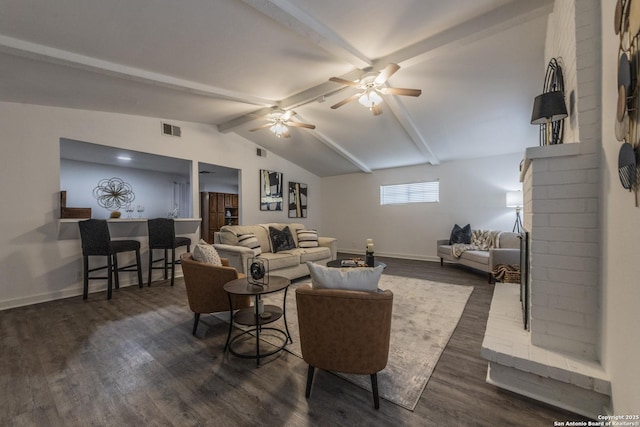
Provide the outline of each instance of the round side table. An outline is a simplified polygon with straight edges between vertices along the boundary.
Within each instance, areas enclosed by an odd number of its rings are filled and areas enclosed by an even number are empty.
[[[244,278],[233,280],[225,284],[223,288],[227,292],[230,309],[232,313],[232,295],[248,295],[254,297],[254,307],[241,309],[231,316],[225,350],[227,349],[237,357],[246,358],[255,358],[257,365],[260,365],[260,359],[278,352],[283,349],[288,342],[292,342],[286,319],[286,296],[291,280],[280,276],[270,276],[268,284],[260,285],[251,284]],[[266,352],[260,352],[260,333],[264,330],[270,330],[281,334],[284,338],[283,344],[273,350]],[[256,349],[255,354],[237,353],[233,348],[233,342],[249,333],[255,333],[256,341]],[[278,292],[284,290],[284,297],[282,307],[271,305],[264,305],[264,310],[262,314],[258,313],[257,308],[262,295]],[[234,323],[252,327],[238,334],[232,338],[231,335]],[[285,330],[273,327],[265,327],[264,325],[270,324],[283,317]]]

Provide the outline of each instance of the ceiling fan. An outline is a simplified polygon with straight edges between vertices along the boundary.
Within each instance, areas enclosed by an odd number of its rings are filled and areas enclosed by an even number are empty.
[[[291,136],[289,132],[289,127],[300,127],[308,129],[315,129],[316,125],[292,121],[291,118],[297,113],[292,110],[275,110],[265,117],[269,122],[250,130],[252,132],[262,129],[268,128],[272,132],[278,137],[288,138]]]
[[[381,72],[371,72],[364,74],[358,81],[352,81],[336,77],[330,77],[330,81],[359,89],[361,92],[355,94],[331,106],[332,109],[336,109],[356,99],[364,106],[370,109],[374,115],[378,115],[382,113],[380,105],[382,98],[379,94],[388,95],[420,96],[422,91],[418,89],[394,88],[386,87],[385,83],[394,73],[400,69],[399,65],[390,62]]]

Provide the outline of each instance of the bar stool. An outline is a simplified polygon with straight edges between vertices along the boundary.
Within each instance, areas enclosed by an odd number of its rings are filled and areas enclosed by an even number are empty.
[[[103,279],[107,279],[108,284],[107,299],[111,299],[112,295],[113,282],[112,277],[115,272],[115,288],[119,290],[119,272],[124,271],[128,272],[137,271],[138,279],[138,286],[142,289],[142,276],[140,256],[140,242],[135,240],[111,240],[107,222],[106,220],[94,219],[89,219],[78,222],[79,226],[82,245],[84,272],[84,284],[83,299],[88,299],[88,288],[89,280]],[[122,267],[118,267],[117,254],[123,252],[128,252],[135,251],[136,257],[136,263]],[[107,265],[89,269],[89,256],[107,256]],[[107,276],[96,276],[90,277],[89,273],[107,268]]]
[[[176,260],[175,253],[176,248],[182,246],[187,246],[187,252],[190,252],[191,239],[186,237],[176,237],[174,220],[171,218],[156,218],[148,220],[149,248],[149,260],[148,287],[151,283],[152,273],[152,269],[160,269],[164,270],[164,279],[168,279],[168,266],[171,265],[171,286],[174,286],[175,268],[175,264],[180,264],[180,259]],[[153,249],[160,249],[164,250],[164,258],[153,259]],[[168,260],[168,250],[171,249],[171,261]],[[153,266],[158,262],[163,262],[162,266]]]

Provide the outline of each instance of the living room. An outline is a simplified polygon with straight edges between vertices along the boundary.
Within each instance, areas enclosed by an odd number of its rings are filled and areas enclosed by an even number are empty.
[[[515,217],[514,210],[505,206],[505,192],[520,188],[520,166],[526,148],[538,146],[538,127],[529,125],[530,110],[522,112],[522,120],[532,128],[520,151],[503,154],[472,155],[466,159],[445,161],[435,164],[424,163],[399,167],[377,167],[365,174],[360,171],[323,176],[284,157],[266,145],[257,144],[234,132],[220,132],[216,126],[164,116],[150,117],[134,113],[124,104],[120,110],[95,111],[89,106],[26,101],[10,89],[22,77],[3,69],[3,96],[0,105],[0,123],[4,133],[0,193],[6,204],[0,244],[1,287],[0,310],[81,296],[81,259],[78,239],[60,239],[59,204],[60,179],[60,140],[67,139],[186,160],[195,165],[201,162],[240,170],[241,223],[252,224],[289,221],[286,211],[259,211],[259,173],[263,169],[283,172],[284,180],[308,184],[308,216],[298,220],[328,236],[336,236],[341,253],[363,253],[366,238],[374,238],[378,256],[436,263],[435,240],[447,237],[453,224],[511,231]],[[612,414],[640,414],[639,367],[633,356],[640,350],[640,333],[633,327],[640,290],[635,284],[640,273],[634,250],[638,234],[638,208],[634,206],[633,196],[619,186],[617,173],[618,145],[614,138],[615,81],[618,40],[612,27],[616,1],[557,1],[549,9],[573,8],[579,17],[584,10],[596,9],[594,43],[601,46],[599,67],[592,79],[598,83],[592,94],[577,92],[593,99],[594,107],[588,110],[580,104],[573,106],[574,115],[566,120],[565,142],[582,142],[589,134],[598,146],[600,161],[598,220],[600,224],[598,358],[611,383]],[[380,184],[437,180],[440,184],[440,203],[411,206],[379,206]],[[548,58],[560,55],[556,52],[540,53],[539,76],[532,84],[535,89],[527,97],[529,107],[540,90]],[[192,167],[190,181],[194,212],[198,212],[198,167]],[[163,121],[182,127],[181,139],[161,135],[159,129]],[[500,126],[494,127],[496,145],[509,138]],[[55,90],[44,81],[32,88],[33,94]],[[17,49],[11,40],[3,39],[5,58]],[[327,103],[319,105],[328,112],[318,118],[317,125],[332,120]],[[271,139],[295,151],[294,139]],[[18,61],[33,61],[26,46]],[[256,156],[256,148],[266,147],[267,157]],[[368,396],[362,396],[362,410],[368,410]],[[365,111],[361,120],[378,119]],[[561,32],[550,26],[546,37]],[[341,100],[345,92],[331,98],[332,103]],[[583,125],[589,118],[598,123],[593,126]],[[579,66],[573,77],[584,78]],[[420,100],[429,95],[423,85]],[[199,232],[192,232],[192,240],[199,238]],[[575,121],[580,110],[580,129]],[[52,75],[58,70],[49,62]],[[103,297],[102,291],[91,298]]]

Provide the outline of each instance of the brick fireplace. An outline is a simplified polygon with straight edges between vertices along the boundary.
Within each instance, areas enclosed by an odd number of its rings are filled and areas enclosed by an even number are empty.
[[[599,153],[594,142],[528,148],[521,173],[524,192],[524,227],[529,236],[528,270],[529,290],[529,331],[523,327],[520,288],[517,284],[496,284],[481,354],[489,361],[487,381],[498,386],[592,418],[607,412],[610,402],[610,384],[599,362],[599,322],[600,316],[598,199],[599,195]]]
[[[600,240],[599,191],[602,135],[601,128],[602,58],[600,40],[601,1],[593,0],[554,0],[554,11],[549,15],[544,59],[560,58],[564,72],[565,99],[569,113],[564,122],[564,144],[527,148],[520,176],[524,194],[524,228],[529,234],[528,274],[529,284],[529,331],[523,328],[520,285],[496,283],[481,354],[489,361],[487,381],[498,386],[592,418],[610,411],[611,384],[600,363],[601,328]]]
[[[589,360],[598,361],[598,348],[599,300],[600,289],[598,285],[599,251],[598,204],[599,159],[594,144],[580,143],[535,148],[527,151],[527,160],[521,178],[523,182],[525,206],[524,227],[530,234],[530,256],[531,336],[532,344]]]

